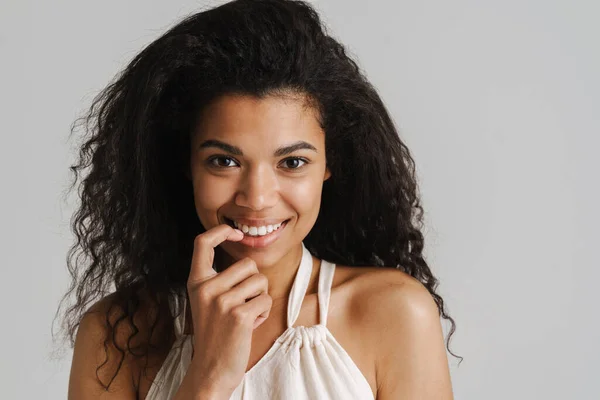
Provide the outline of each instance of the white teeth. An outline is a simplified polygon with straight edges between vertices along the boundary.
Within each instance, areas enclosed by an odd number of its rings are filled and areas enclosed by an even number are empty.
[[[282,223],[280,223],[273,225],[259,226],[257,227],[253,226],[249,226],[242,224],[240,224],[235,221],[233,221],[234,226],[239,229],[245,234],[252,236],[263,236],[267,234],[271,233],[276,230],[280,227]]]

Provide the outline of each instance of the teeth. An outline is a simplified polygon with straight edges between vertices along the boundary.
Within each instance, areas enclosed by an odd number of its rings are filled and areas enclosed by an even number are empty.
[[[233,221],[234,226],[239,229],[245,234],[247,234],[250,236],[263,236],[267,234],[271,233],[276,230],[279,229],[282,223],[279,223],[274,225],[258,226],[259,227],[253,226],[249,226]]]

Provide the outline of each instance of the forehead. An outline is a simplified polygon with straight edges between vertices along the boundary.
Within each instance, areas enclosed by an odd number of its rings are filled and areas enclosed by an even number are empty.
[[[297,95],[270,95],[262,98],[246,95],[227,95],[219,97],[202,110],[194,135],[196,140],[217,139],[233,142],[241,146],[277,147],[279,145],[299,140],[307,141],[316,147],[324,145],[324,133],[320,125],[317,111],[309,102],[305,96]]]

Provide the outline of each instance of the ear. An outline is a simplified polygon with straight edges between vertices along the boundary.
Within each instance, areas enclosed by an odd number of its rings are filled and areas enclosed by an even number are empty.
[[[324,177],[324,181],[329,179],[331,177],[331,173],[328,167],[327,166],[325,172]]]

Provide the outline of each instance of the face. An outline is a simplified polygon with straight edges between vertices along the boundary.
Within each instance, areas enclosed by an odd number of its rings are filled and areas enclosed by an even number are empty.
[[[247,257],[252,258],[261,269],[276,265],[291,249],[296,249],[314,225],[319,212],[323,182],[330,176],[325,157],[325,135],[318,122],[318,114],[300,95],[290,96],[270,96],[260,99],[250,96],[228,95],[218,98],[203,110],[191,140],[191,153],[190,176],[193,186],[196,211],[201,222],[207,230],[223,223],[233,225],[246,232],[241,242],[226,241],[219,246],[232,262]]]

